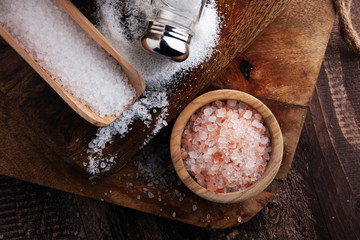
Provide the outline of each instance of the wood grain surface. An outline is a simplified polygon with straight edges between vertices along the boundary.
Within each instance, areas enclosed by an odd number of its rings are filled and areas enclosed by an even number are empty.
[[[53,238],[82,239],[238,239],[359,239],[359,194],[355,191],[357,171],[356,161],[349,161],[345,172],[342,161],[347,161],[349,155],[358,156],[352,145],[346,148],[338,144],[344,141],[337,119],[333,118],[334,108],[329,100],[332,95],[328,88],[329,84],[339,78],[343,79],[348,99],[356,114],[346,120],[359,121],[359,108],[358,101],[360,80],[356,71],[359,69],[359,60],[346,50],[339,36],[338,29],[334,28],[313,99],[305,123],[305,130],[301,136],[292,167],[289,173],[290,164],[283,168],[278,184],[278,192],[269,204],[257,215],[248,222],[236,227],[220,230],[215,230],[199,228],[103,202],[97,201],[5,177],[1,177],[0,192],[0,236],[6,239],[49,239]],[[40,86],[32,90],[40,92],[46,85],[41,87],[42,80],[33,73],[30,67],[23,65],[23,61],[5,45],[1,44],[0,53],[8,57],[9,67],[23,77],[29,79],[35,79]],[[11,160],[1,166],[2,174],[7,174],[13,168],[17,177],[24,179],[34,177],[35,173],[23,170],[14,161],[13,150],[4,148],[9,151],[1,155]],[[11,91],[17,82],[1,84],[1,91],[12,97],[1,106],[5,107],[17,98],[16,91]],[[330,1],[314,1],[305,4],[322,6],[309,11],[317,16],[322,11],[326,12],[332,9]],[[287,11],[269,27],[274,31],[267,37],[276,35],[274,24],[281,24],[280,20],[291,21],[292,11]],[[29,125],[29,130],[41,137],[44,131],[35,127],[30,118],[23,117],[23,124]],[[280,116],[285,117],[289,112],[297,116],[304,116],[306,109],[299,111],[286,104],[287,111],[280,111]],[[305,2],[294,0],[288,9],[303,9]],[[26,104],[31,105],[21,97],[19,112],[26,117]],[[310,28],[324,30],[324,24],[320,25],[310,21]],[[40,183],[52,187],[51,176],[48,181],[36,179]],[[51,142],[51,149],[59,148],[48,155],[49,157],[62,148]],[[9,112],[2,115],[20,114],[9,106]],[[301,130],[290,123],[287,127],[295,132]],[[350,168],[355,173],[355,177],[346,177]],[[65,132],[64,136],[60,133],[59,138],[73,139]],[[293,150],[296,146],[296,141],[287,146]],[[41,163],[36,161],[39,157],[33,155],[34,164]],[[8,126],[4,125],[2,129],[6,135]],[[353,2],[356,7],[360,9],[359,2]],[[166,130],[159,136],[166,138]],[[53,122],[53,127],[64,127]],[[290,151],[286,158],[293,159]],[[284,39],[294,37],[283,34]],[[318,56],[322,53],[314,51],[314,55]],[[342,69],[342,72],[336,71],[334,67]],[[325,62],[330,64],[326,71]],[[57,98],[48,91],[50,97]],[[37,149],[43,153],[42,146]],[[17,148],[25,147],[20,143]],[[0,68],[0,73],[4,73],[4,69]],[[237,74],[242,78],[244,74]],[[23,82],[20,86],[25,87]],[[322,111],[326,107],[327,111]]]
[[[266,105],[256,98],[246,93],[236,90],[223,89],[219,90],[211,91],[201,95],[188,104],[184,110],[178,116],[172,130],[170,144],[170,153],[174,168],[179,177],[186,186],[195,194],[210,201],[221,203],[239,203],[255,197],[263,191],[273,181],[279,170],[283,156],[283,138],[280,127],[274,115]],[[190,121],[190,117],[198,110],[207,104],[214,102],[217,100],[226,100],[228,99],[236,100],[244,103],[258,112],[263,117],[265,127],[266,126],[270,133],[271,150],[270,159],[267,164],[266,169],[262,176],[250,186],[240,191],[225,193],[216,193],[205,188],[199,184],[197,182],[189,173],[186,169],[181,154],[181,141],[185,126]]]
[[[81,145],[87,144],[86,139],[91,139],[95,130],[79,120],[73,112],[69,111],[57,101],[49,102],[49,98],[57,99],[50,88],[28,69],[13,63],[5,71],[3,80],[0,87],[7,98],[3,98],[4,114],[1,121],[4,125],[2,130],[16,128],[16,123],[28,130],[18,129],[12,134],[4,134],[6,143],[2,152],[6,154],[1,166],[2,174],[15,177],[78,194],[126,206],[150,213],[171,218],[181,221],[201,226],[205,226],[213,228],[222,228],[237,225],[241,216],[241,222],[248,221],[269,202],[283,182],[290,168],[306,112],[304,107],[273,100],[261,99],[270,108],[277,118],[282,130],[284,138],[284,156],[283,163],[276,178],[268,188],[258,196],[239,205],[219,205],[200,199],[193,194],[183,185],[177,186],[178,182],[172,169],[168,153],[168,138],[166,134],[143,150],[133,159],[135,162],[159,152],[164,155],[157,157],[159,162],[164,165],[169,178],[166,182],[167,186],[156,186],[151,189],[156,198],[149,199],[149,193],[143,189],[147,187],[149,179],[145,176],[137,176],[138,168],[133,164],[129,164],[117,174],[89,180],[87,175],[69,164],[68,152],[74,152],[74,157],[82,154]],[[285,21],[299,24],[296,12],[303,12],[303,2],[294,2],[279,19],[271,25],[279,25],[279,29],[271,26],[253,43],[255,47],[257,41],[263,42],[267,39],[295,39],[303,35],[299,28],[299,35],[286,35],[288,28],[281,24]],[[292,62],[284,58],[274,62],[274,66],[290,64],[283,71],[278,73],[278,77],[268,74],[275,81],[280,81],[276,85],[280,87],[283,80],[279,77],[283,74],[289,75],[298,69]],[[333,8],[328,1],[323,1],[324,8],[319,9],[308,9],[308,14],[323,14],[326,18]],[[322,34],[322,45],[315,45],[322,50],[314,51],[311,57],[320,62],[326,45],[328,34]],[[314,82],[318,74],[313,70],[313,65],[310,61],[306,69],[301,63],[299,67],[303,72],[309,70],[309,77],[303,80]],[[234,74],[225,69],[220,75],[236,81],[244,80],[236,76],[244,76],[240,73]],[[332,21],[328,21],[326,26],[322,22],[317,26],[323,30],[330,32]],[[251,47],[244,53],[251,64],[259,55],[250,56],[245,54],[249,51],[256,51]],[[312,36],[316,40],[320,39],[319,35],[311,35],[305,34],[305,40],[310,41]],[[161,151],[152,151],[151,146],[160,146]],[[11,50],[5,46],[3,54],[11,54]],[[28,101],[35,96],[43,100],[37,101]],[[16,138],[16,148],[10,148]],[[24,81],[24,79],[32,79],[36,76],[34,81]],[[289,53],[293,52],[295,48],[288,48]],[[24,149],[28,150],[24,153],[16,153]],[[197,211],[192,210],[193,205],[197,206]],[[297,50],[298,55],[301,56],[302,50]],[[268,56],[266,50],[262,56]],[[17,68],[24,69],[23,71],[14,70]],[[249,83],[252,83],[250,71]],[[157,200],[161,194],[162,201]],[[256,69],[263,67],[254,65]],[[21,74],[15,79],[16,73]],[[12,158],[13,154],[20,157]],[[227,82],[220,79],[220,83]],[[318,25],[317,21],[311,24]],[[18,150],[13,153],[11,149]],[[307,21],[308,16],[303,16]],[[42,117],[46,113],[46,119]],[[9,118],[12,113],[14,117]],[[275,67],[265,69],[270,70]],[[70,124],[69,119],[73,120]]]

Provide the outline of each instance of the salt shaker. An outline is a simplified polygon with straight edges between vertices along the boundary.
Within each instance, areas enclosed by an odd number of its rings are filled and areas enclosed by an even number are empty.
[[[141,42],[144,49],[152,53],[163,55],[180,62],[186,60],[189,55],[189,46],[191,38],[194,34],[192,29],[195,23],[200,19],[206,0],[151,0],[151,6],[153,7],[152,16],[148,17],[149,24],[148,26],[147,33],[142,37]]]

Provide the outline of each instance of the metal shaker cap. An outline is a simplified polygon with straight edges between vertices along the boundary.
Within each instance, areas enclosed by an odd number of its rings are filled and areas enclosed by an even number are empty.
[[[150,21],[147,32],[142,38],[141,42],[144,49],[152,53],[167,56],[174,60],[179,62],[183,61],[187,59],[189,55],[189,46],[191,35],[184,29],[180,27],[172,26],[166,24]]]

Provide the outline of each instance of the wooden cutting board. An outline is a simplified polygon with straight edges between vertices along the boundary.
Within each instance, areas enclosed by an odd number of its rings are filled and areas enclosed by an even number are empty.
[[[0,147],[0,173],[9,176],[74,193],[106,201],[200,226],[222,228],[236,225],[240,215],[242,223],[247,221],[265,206],[280,186],[290,167],[306,112],[306,106],[311,96],[328,39],[334,16],[330,0],[293,0],[284,13],[271,24],[242,55],[238,55],[255,36],[259,32],[281,12],[288,2],[282,1],[268,1],[263,5],[257,1],[240,1],[230,2],[220,1],[220,9],[224,15],[226,11],[229,23],[222,29],[222,39],[219,47],[222,52],[195,70],[191,76],[184,80],[190,82],[198,87],[173,93],[169,117],[174,117],[182,107],[211,82],[217,87],[227,87],[243,90],[260,97],[270,108],[278,119],[284,135],[285,151],[284,162],[276,179],[265,191],[255,198],[240,204],[225,205],[212,203],[199,198],[187,190],[183,185],[177,186],[178,180],[174,174],[169,178],[168,195],[160,186],[153,188],[147,186],[147,179],[141,175],[136,179],[137,167],[130,163],[117,174],[89,180],[87,174],[81,171],[72,162],[72,157],[80,155],[94,135],[96,129],[76,115],[10,47],[2,41],[0,47],[0,91],[0,133],[3,143]],[[138,146],[142,145],[143,127],[141,123],[135,123],[131,134],[124,140],[119,139],[107,148],[107,152],[120,153],[125,147],[132,150],[123,156],[125,160],[134,155]],[[131,159],[135,160],[158,149],[166,149],[168,143],[166,139],[167,128],[159,138]],[[170,155],[158,160],[171,168]],[[81,6],[92,7],[79,0],[76,5],[85,12]],[[149,188],[156,197],[150,198],[144,188]],[[162,201],[158,200],[158,195],[162,195]],[[250,76],[248,81],[244,76]],[[189,96],[185,100],[182,96]],[[193,211],[194,204],[197,209]],[[248,21],[255,16],[254,20]]]

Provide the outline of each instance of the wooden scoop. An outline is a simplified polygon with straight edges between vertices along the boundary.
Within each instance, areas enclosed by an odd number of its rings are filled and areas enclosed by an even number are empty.
[[[86,120],[91,123],[98,126],[104,126],[108,125],[115,120],[119,116],[109,116],[101,117],[98,115],[68,92],[50,76],[48,72],[39,65],[19,44],[0,24],[0,36],[4,38],[17,52],[22,57],[65,101],[70,107]],[[57,3],[64,8],[73,19],[106,51],[114,58],[115,58],[128,78],[129,82],[134,88],[136,92],[136,96],[128,106],[123,110],[125,111],[141,94],[145,89],[145,81],[133,66],[122,56],[88,20],[69,0],[57,0]]]

